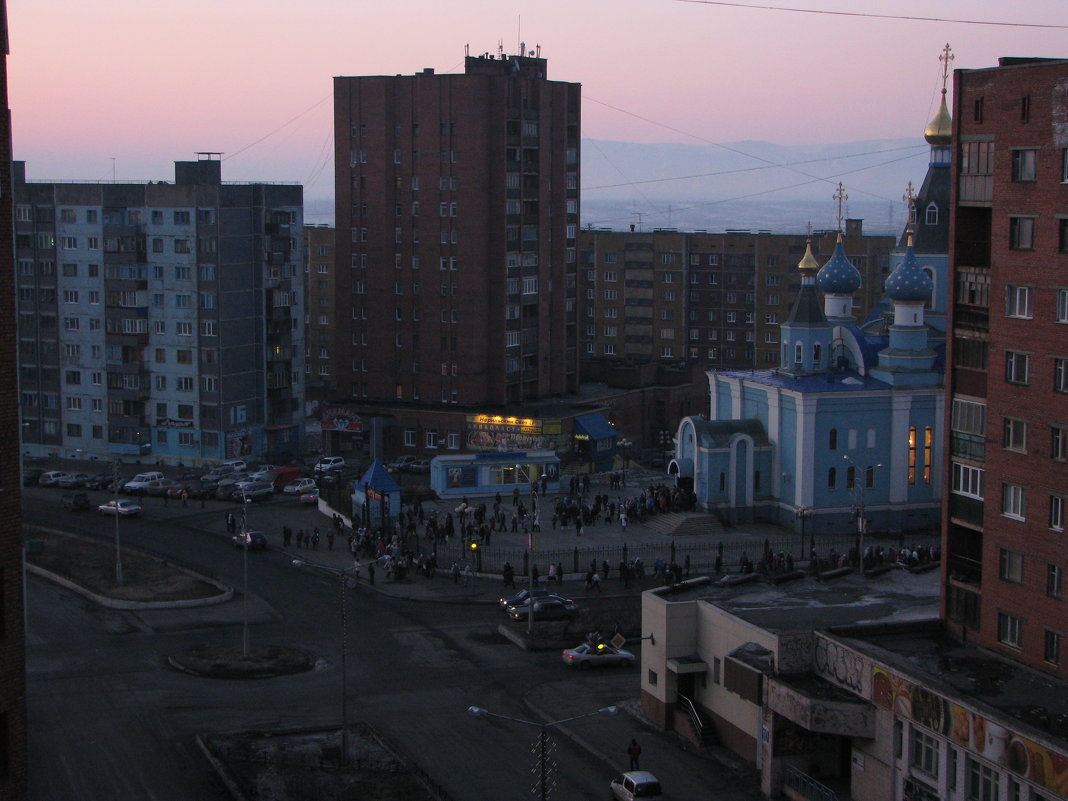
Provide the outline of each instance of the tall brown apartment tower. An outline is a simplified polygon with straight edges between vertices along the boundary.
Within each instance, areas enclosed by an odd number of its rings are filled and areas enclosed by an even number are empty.
[[[0,151],[0,799],[24,799],[27,793],[25,649],[22,574],[22,539],[20,504],[21,473],[20,464],[18,387],[16,354],[17,330],[13,233],[11,119],[8,106],[6,56],[9,51],[6,0],[0,0]]]
[[[579,201],[580,84],[547,80],[547,60],[531,55],[466,56],[464,74],[436,74],[430,67],[414,75],[334,78],[338,326],[336,400],[501,406],[573,391],[578,389],[576,253]]]
[[[954,634],[1063,679],[1068,678],[1068,589],[1063,578],[1068,561],[1068,540],[1065,533],[1065,500],[1068,496],[1068,127],[1068,60],[1005,58],[995,68],[955,71],[953,126],[953,202],[950,237],[954,295],[950,307],[946,408],[951,411],[947,496],[944,505],[943,613]]]

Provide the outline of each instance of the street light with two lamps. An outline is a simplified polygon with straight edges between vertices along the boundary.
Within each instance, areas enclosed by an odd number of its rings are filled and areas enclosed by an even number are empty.
[[[467,709],[469,715],[480,717],[492,717],[518,724],[536,727],[539,731],[537,746],[538,783],[537,788],[539,801],[547,801],[550,789],[549,782],[549,752],[548,729],[585,718],[603,714],[614,715],[619,709],[615,706],[608,706],[594,711],[564,719],[548,722],[536,722],[494,713],[476,706],[472,706]]]
[[[874,487],[874,471],[884,465],[880,463],[870,464],[864,467],[862,472],[856,462],[846,453],[842,458],[849,463],[853,469],[852,491],[856,502],[859,487],[859,512],[855,509],[857,523],[858,539],[857,562],[859,570],[863,575],[864,569],[864,537],[867,532],[867,520],[865,512],[865,486],[870,483]],[[863,476],[857,476],[861,471]]]

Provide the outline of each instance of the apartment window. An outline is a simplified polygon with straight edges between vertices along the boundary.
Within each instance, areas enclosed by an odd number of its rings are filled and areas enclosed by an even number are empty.
[[[176,380],[176,389],[179,391],[192,392],[194,388],[194,381],[193,377],[178,377]]]
[[[1001,579],[1019,584],[1023,584],[1023,553],[1002,548],[999,552],[999,575]]]
[[[1056,531],[1064,531],[1064,516],[1065,500],[1063,496],[1053,495],[1050,498],[1049,527]]]
[[[1026,434],[1027,426],[1026,421],[1016,418],[1005,417],[1003,425],[1003,447],[1006,449],[1026,453]]]
[[[1016,149],[1012,151],[1012,180],[1016,182],[1035,182],[1037,173],[1036,167],[1037,155],[1037,150],[1033,149]]]
[[[832,467],[828,469],[827,480],[827,485],[828,489],[832,490],[836,489],[837,479],[837,472],[836,468]]]
[[[1006,381],[1018,384],[1027,384],[1029,380],[1029,354],[1017,351],[1006,351]]]
[[[1032,250],[1034,246],[1034,217],[1010,217],[1010,241],[1009,245],[1011,249],[1020,250]]]
[[[615,337],[617,334],[617,326],[606,326],[604,329],[604,336],[609,337]]]
[[[911,765],[915,768],[934,778],[938,778],[939,768],[939,741],[934,737],[913,727],[912,732]]]
[[[538,290],[538,281],[537,277],[523,277],[523,294],[537,294]]]
[[[1059,565],[1048,563],[1047,568],[1046,593],[1049,597],[1058,598],[1062,597],[1063,587],[1063,568]]]
[[[1053,390],[1059,392],[1068,392],[1068,359],[1060,358],[1054,358],[1054,383]]]
[[[1002,514],[1013,519],[1022,521],[1025,520],[1026,505],[1026,491],[1022,486],[1004,482],[1002,485]]]
[[[616,349],[615,344],[610,343],[603,346],[603,351],[604,355],[608,356],[612,356],[616,355]]]
[[[613,301],[617,300],[618,295],[617,290],[610,289],[604,291],[604,300],[609,301]]]
[[[1032,308],[1033,288],[1028,286],[1009,284],[1006,288],[1006,315],[1012,317],[1032,319]]]
[[[192,336],[193,331],[192,322],[187,321],[176,322],[176,334],[179,336]]]
[[[1049,629],[1045,629],[1044,634],[1044,661],[1053,664],[1059,664],[1060,656],[1062,635],[1060,632]]]
[[[1058,289],[1056,292],[1056,321],[1060,323],[1068,323],[1068,289]],[[1067,220],[1062,222],[1068,222]]]
[[[984,473],[983,469],[959,463],[954,461],[951,472],[952,491],[956,494],[981,500],[984,498]]]
[[[1022,647],[1022,621],[1019,617],[1003,612],[998,612],[998,641],[1011,647],[1018,649]],[[990,798],[997,799],[996,790],[995,794]]]

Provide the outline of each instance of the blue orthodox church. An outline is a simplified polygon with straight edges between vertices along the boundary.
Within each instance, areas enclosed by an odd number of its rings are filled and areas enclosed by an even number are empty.
[[[841,232],[831,258],[821,267],[808,247],[798,266],[802,281],[789,316],[781,326],[781,358],[777,370],[709,372],[710,414],[685,417],[678,426],[675,455],[668,469],[679,485],[695,492],[698,507],[735,523],[759,520],[777,523],[805,533],[845,533],[859,530],[900,533],[936,529],[939,523],[942,454],[944,350],[946,329],[949,175],[949,116],[943,91],[942,108],[925,133],[932,150],[927,176],[914,202],[909,185],[910,221],[884,284],[885,296],[879,307],[862,323],[852,317],[853,295],[861,286],[861,274],[845,255]]]

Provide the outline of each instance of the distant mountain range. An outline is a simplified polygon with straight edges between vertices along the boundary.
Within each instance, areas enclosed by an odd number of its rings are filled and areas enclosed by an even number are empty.
[[[768,230],[780,233],[803,232],[809,222],[817,229],[834,228],[838,206],[833,198],[839,180],[845,188],[844,216],[863,219],[866,234],[898,234],[905,223],[905,207],[901,198],[909,181],[918,189],[927,170],[929,147],[921,140],[912,138],[852,142],[829,145],[781,145],[753,140],[720,145],[646,144],[590,139],[582,141],[582,227],[651,230],[655,228],[720,231],[728,229]],[[334,210],[331,198],[306,198],[306,220],[311,223],[332,223]]]

